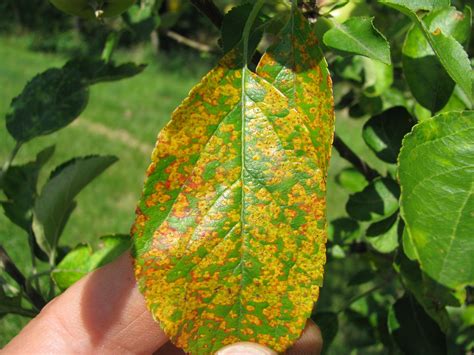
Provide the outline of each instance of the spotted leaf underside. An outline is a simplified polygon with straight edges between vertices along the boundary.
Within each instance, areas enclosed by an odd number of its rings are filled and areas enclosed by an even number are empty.
[[[283,352],[299,337],[317,297],[323,274],[326,236],[325,201],[326,177],[334,126],[331,81],[315,37],[304,17],[296,13],[281,34],[281,40],[264,54],[255,73],[238,65],[232,53],[223,58],[191,92],[173,114],[171,121],[159,134],[132,232],[134,243],[135,271],[139,286],[154,317],[175,344],[193,354],[213,353],[225,345],[240,341],[253,341]]]

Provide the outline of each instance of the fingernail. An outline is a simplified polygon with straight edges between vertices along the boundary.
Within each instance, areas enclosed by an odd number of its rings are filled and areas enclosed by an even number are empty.
[[[231,344],[219,350],[215,355],[245,355],[243,354],[252,355],[277,355],[276,352],[262,345],[254,343],[246,342],[241,342],[239,343]]]

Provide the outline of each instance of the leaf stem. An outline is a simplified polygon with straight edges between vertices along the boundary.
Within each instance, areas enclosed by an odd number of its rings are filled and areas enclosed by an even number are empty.
[[[22,289],[27,297],[35,308],[36,312],[40,310],[44,307],[46,303],[42,296],[38,293],[36,289],[28,285],[28,283],[25,277],[17,267],[12,260],[4,248],[0,244],[0,265],[5,271],[8,274],[13,278]]]
[[[108,36],[105,43],[102,53],[101,58],[105,63],[109,63],[111,59],[113,53],[117,45],[121,35],[121,33],[116,31],[112,31]]]
[[[16,156],[20,149],[22,145],[22,142],[17,141],[7,160],[2,168],[2,169],[0,172],[0,183],[7,172]]]

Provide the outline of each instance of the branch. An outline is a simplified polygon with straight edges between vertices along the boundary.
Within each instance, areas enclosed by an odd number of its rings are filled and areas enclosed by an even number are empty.
[[[357,156],[336,134],[333,142],[334,148],[339,152],[340,156],[350,162],[358,170],[363,174],[368,181],[372,181],[376,177],[381,176],[378,172],[370,167],[369,165]],[[223,15],[212,0],[190,0],[191,3],[202,13],[219,29],[222,27]],[[255,60],[256,56],[254,56],[253,61]]]
[[[170,30],[167,30],[162,32],[163,34],[179,43],[187,46],[193,49],[200,51],[200,52],[211,53],[217,52],[216,49],[206,44],[201,43],[185,37],[178,33]]]
[[[2,246],[0,246],[0,265],[5,271],[8,274],[14,279],[23,290],[27,297],[38,311],[44,307],[46,303],[43,298],[33,287],[28,287],[27,281],[25,277],[13,262],[10,257]]]

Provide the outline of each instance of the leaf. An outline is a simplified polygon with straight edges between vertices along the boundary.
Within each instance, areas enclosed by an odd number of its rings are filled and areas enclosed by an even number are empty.
[[[366,239],[369,244],[376,250],[381,253],[390,253],[395,250],[398,246],[399,232],[399,222],[398,215],[397,213],[384,220],[371,224],[367,230],[366,233],[367,238]]]
[[[44,149],[36,155],[36,160],[20,166],[11,166],[1,180],[1,188],[9,200],[1,203],[4,210],[5,214],[10,220],[28,233],[30,232],[32,220],[32,211],[37,194],[37,184],[39,173],[46,162],[50,159],[54,152],[54,145]]]
[[[455,84],[440,62],[437,58],[420,27],[413,26],[407,34],[403,48],[403,67],[405,76],[410,89],[417,101],[432,112],[436,112],[445,106],[452,94]],[[469,7],[466,7],[464,14],[458,11],[453,7],[447,7],[431,13],[424,17],[422,20],[426,27],[433,33],[438,28],[447,35],[452,35],[459,43],[464,44],[467,40],[469,36],[471,24],[471,12]]]
[[[64,71],[80,77],[81,81],[84,85],[92,85],[100,82],[115,81],[134,76],[142,72],[146,67],[146,65],[139,65],[132,63],[125,63],[117,66],[112,61],[106,62],[100,59],[90,58],[86,57],[84,58],[76,58],[66,63],[62,70]]]
[[[420,10],[426,10],[428,11],[436,9],[450,6],[450,0],[379,0],[379,2],[395,7],[405,8],[415,13]]]
[[[366,122],[363,128],[362,136],[367,145],[371,148],[378,158],[386,162],[395,164],[402,144],[402,140],[405,135],[410,132],[415,122],[408,111],[403,107],[397,106],[381,113],[373,117]]]
[[[12,100],[10,111],[6,116],[6,126],[10,134],[19,142],[25,142],[30,140],[35,137],[52,133],[66,126],[79,116],[86,106],[88,101],[89,93],[88,88],[82,84],[81,77],[77,73],[54,68],[46,71],[36,76],[26,85],[21,94]]]
[[[383,63],[369,58],[362,58],[365,75],[364,91],[363,92],[365,96],[370,97],[375,97],[380,96],[388,90],[392,86],[393,82],[393,67],[389,65]]]
[[[332,103],[328,71],[307,23],[299,16],[285,30],[281,45],[291,49],[290,39],[315,45],[302,47],[298,42],[298,73],[298,89],[308,101],[302,111],[290,105],[300,105],[302,96],[289,100],[273,85],[247,69],[234,66],[234,52],[226,56],[190,93],[188,97],[174,113],[170,122],[160,133],[132,231],[138,283],[154,316],[175,344],[192,353],[213,353],[225,344],[241,341],[254,341],[282,352],[298,338],[312,309],[322,278],[326,235],[324,218],[325,194],[325,181],[333,127]],[[273,48],[261,60],[272,69],[277,63],[291,74],[293,69],[285,62],[274,62],[278,55]],[[310,116],[304,115],[305,110],[315,112]]]
[[[317,312],[312,318],[320,329],[324,340],[324,345],[323,349],[322,354],[327,354],[330,347],[336,336],[338,332],[339,324],[338,318],[338,314],[333,312]]]
[[[349,199],[346,205],[346,210],[351,218],[362,221],[370,221],[374,222],[382,220],[390,216],[398,210],[398,200],[400,192],[400,188],[396,182],[389,178],[377,178],[370,183],[363,191],[350,195]]]
[[[222,27],[221,31],[222,35],[222,43],[223,51],[226,53],[233,49],[242,39],[243,29],[253,7],[251,3],[247,3],[233,8],[225,14],[222,23]],[[262,38],[263,34],[263,29],[259,27],[262,25],[262,21],[257,18],[253,25],[251,35],[249,39],[249,44],[250,48],[249,53],[253,53],[253,52]]]
[[[398,262],[399,274],[405,288],[410,291],[429,316],[438,323],[441,330],[445,333],[449,330],[450,322],[448,314],[445,307],[447,305],[457,307],[461,306],[458,298],[454,295],[453,291],[446,288],[429,278],[426,274],[421,271],[417,262],[412,261],[400,254]]]
[[[130,235],[111,235],[102,237],[98,250],[93,252],[91,247],[87,245],[80,245],[67,254],[52,272],[51,277],[62,292],[88,273],[106,264],[111,262],[124,253],[130,246]]]
[[[461,45],[457,42],[455,38],[442,32],[442,29],[438,27],[431,31],[411,8],[405,1],[383,0],[379,0],[379,2],[396,9],[410,17],[415,24],[423,33],[429,44],[444,68],[454,81],[457,83],[468,98],[472,106],[472,72],[470,62],[467,54]]]
[[[366,187],[368,183],[364,176],[357,170],[354,168],[350,167],[344,169],[336,176],[336,180],[337,184],[343,187],[350,192],[357,192],[362,190]]]
[[[454,289],[474,283],[474,246],[471,236],[474,225],[472,214],[474,210],[473,185],[474,163],[474,111],[444,113],[416,125],[411,133],[405,137],[399,159],[399,176],[402,189],[401,204],[401,214],[406,224],[406,229],[421,267],[428,275],[441,284]]]
[[[332,241],[337,244],[343,244],[348,243],[353,240],[360,236],[361,232],[360,227],[358,222],[352,219],[346,217],[342,217],[331,221],[328,230],[328,239]]]
[[[410,355],[427,354],[446,354],[446,338],[437,324],[426,313],[423,309],[408,292],[402,298],[398,299],[389,311],[388,322],[389,331],[404,354]]]
[[[61,233],[67,219],[75,206],[74,199],[79,192],[96,177],[112,164],[117,161],[117,158],[110,156],[90,156],[88,157],[72,159],[55,170],[44,186],[41,193],[36,200],[33,213],[33,229],[36,240],[43,251],[49,255],[51,260],[54,260],[57,244]]]
[[[389,44],[385,38],[373,25],[373,18],[365,17],[353,17],[340,24],[333,20],[334,27],[325,33],[323,37],[324,44],[332,48],[351,54],[359,54],[382,62],[388,65],[391,65],[390,52],[390,48]]]

